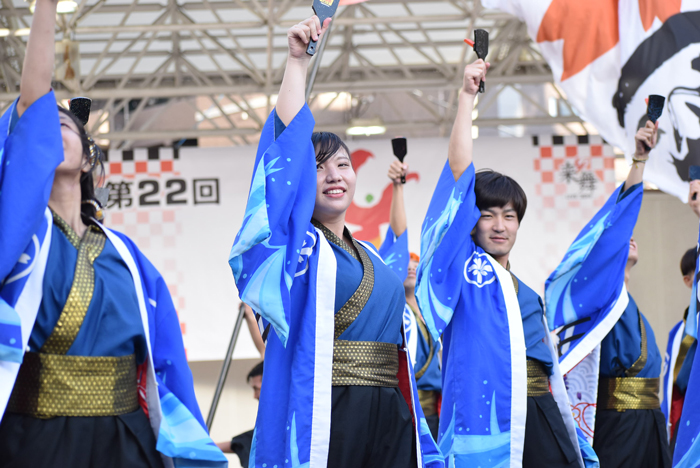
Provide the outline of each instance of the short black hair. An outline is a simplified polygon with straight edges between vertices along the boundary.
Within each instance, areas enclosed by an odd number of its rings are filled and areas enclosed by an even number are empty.
[[[313,132],[311,139],[315,149],[317,166],[318,165],[322,164],[341,149],[343,149],[350,158],[350,152],[347,146],[338,135],[330,132]]]
[[[519,224],[522,221],[527,207],[527,198],[525,193],[521,186],[514,180],[510,177],[489,169],[478,170],[475,176],[475,186],[476,204],[479,210],[484,210],[494,207],[504,208],[510,202],[516,212]]]
[[[682,257],[680,264],[681,271],[683,276],[686,276],[693,273],[696,268],[697,256],[697,252],[696,248],[691,248],[686,251]]]
[[[262,361],[259,363],[248,373],[246,381],[248,382],[251,379],[258,376],[262,376],[263,374],[264,361]]]

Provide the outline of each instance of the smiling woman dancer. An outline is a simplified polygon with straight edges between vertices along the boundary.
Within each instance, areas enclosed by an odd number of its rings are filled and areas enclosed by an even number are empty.
[[[102,165],[102,155],[75,115],[57,106],[51,86],[57,1],[37,0],[21,80],[21,96],[0,119],[0,416],[0,467],[133,467],[192,466],[225,466],[227,460],[209,439],[194,395],[192,377],[186,361],[178,319],[163,278],[129,239],[97,223],[93,175]]]
[[[310,38],[316,40],[327,30],[330,20],[322,26],[314,15],[288,31],[289,57],[276,108],[268,119],[261,136],[245,218],[232,249],[230,262],[242,300],[260,314],[263,331],[270,323],[276,332],[268,334],[264,376],[251,457],[250,467],[380,467],[443,466],[418,403],[414,378],[403,347],[402,318],[405,300],[402,283],[369,245],[355,240],[345,226],[345,215],[355,192],[356,177],[346,145],[334,133],[313,133],[314,120],[305,102],[304,91],[309,57],[305,52]]]

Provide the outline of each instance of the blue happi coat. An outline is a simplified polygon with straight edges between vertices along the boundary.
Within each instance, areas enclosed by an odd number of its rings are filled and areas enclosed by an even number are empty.
[[[697,364],[697,360],[693,359],[681,417],[678,425],[676,443],[673,455],[673,468],[696,468],[700,466],[700,365]],[[686,324],[685,333],[696,340],[691,352],[696,353],[698,335],[698,326],[699,296],[700,262],[697,262],[689,309]],[[690,352],[686,360],[691,359]],[[700,246],[700,236],[698,243]]]
[[[630,242],[641,205],[643,194],[642,184],[637,184],[622,192],[624,185],[615,190],[605,204],[579,234],[567,251],[562,261],[546,281],[545,294],[548,327],[558,335],[561,371],[567,376],[567,389],[578,426],[592,443],[601,363],[601,343],[616,325],[628,308],[633,306],[633,326],[637,328],[638,318],[636,308],[630,301],[624,282]],[[639,353],[640,347],[636,346],[631,352]]]
[[[323,234],[311,222],[316,196],[316,162],[311,137],[315,122],[306,104],[275,139],[275,111],[270,115],[262,132],[255,163],[245,216],[232,248],[229,261],[242,300],[261,316],[263,330],[270,325],[274,331],[267,334],[265,369],[258,414],[249,463],[253,468],[294,467],[326,468],[330,437],[334,326],[336,299],[337,260],[332,247]],[[410,380],[411,404],[416,423],[416,447],[419,466],[442,467],[442,461],[419,405],[409,358],[399,373]],[[379,333],[384,325],[383,320],[366,321],[366,334]],[[374,262],[381,260],[371,246],[361,243]],[[366,307],[382,292],[375,290]]]
[[[0,118],[0,389],[0,414],[4,414],[9,399],[42,302],[42,291],[51,243],[53,219],[48,206],[55,170],[63,160],[63,147],[56,100],[51,91],[30,105],[10,132],[10,119],[16,103]],[[195,398],[192,377],[186,360],[179,323],[167,286],[159,273],[129,238],[122,234],[100,226],[129,270],[137,299],[141,321],[134,326],[142,328],[148,350],[145,401],[152,429],[157,437],[157,448],[166,467],[226,467],[228,461],[209,437]]]
[[[519,302],[510,273],[474,243],[470,235],[480,216],[474,192],[475,171],[472,163],[456,182],[448,163],[442,172],[422,228],[421,243],[421,257],[418,270],[417,298],[427,326],[435,340],[443,335],[443,399],[439,433],[439,445],[450,467],[521,467],[522,461],[527,405],[526,347]],[[550,385],[570,438],[575,448],[580,443],[595,465],[595,457],[585,442],[577,435],[556,358],[554,357]],[[542,321],[542,334],[553,357],[555,352]]]

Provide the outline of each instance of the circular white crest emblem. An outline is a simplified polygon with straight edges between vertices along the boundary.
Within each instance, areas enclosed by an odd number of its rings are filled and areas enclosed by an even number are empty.
[[[496,277],[494,270],[486,255],[476,252],[474,252],[465,263],[464,274],[465,279],[468,283],[473,284],[480,288],[494,282]]]

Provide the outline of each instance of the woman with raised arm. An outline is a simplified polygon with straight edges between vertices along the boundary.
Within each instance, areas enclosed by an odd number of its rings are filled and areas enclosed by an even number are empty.
[[[305,53],[309,39],[318,40],[329,26],[314,16],[292,27],[288,33],[289,56],[277,104],[262,132],[245,217],[232,249],[230,263],[242,300],[253,308],[275,330],[267,335],[265,370],[250,463],[250,467],[380,467],[443,466],[420,409],[412,368],[403,347],[403,311],[405,302],[402,283],[369,245],[355,240],[345,226],[345,216],[355,190],[356,177],[347,147],[336,134],[313,133],[314,119],[305,103],[305,80],[310,57]]]
[[[178,319],[163,278],[127,236],[103,227],[97,220],[100,207],[94,196],[95,175],[102,167],[102,153],[85,131],[86,108],[76,114],[57,106],[51,87],[57,0],[38,0],[25,56],[20,97],[0,119],[0,416],[0,467],[127,467],[198,466],[226,466],[226,459],[209,438],[194,395],[192,377],[186,361]]]

